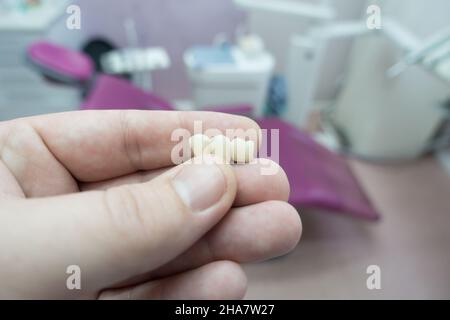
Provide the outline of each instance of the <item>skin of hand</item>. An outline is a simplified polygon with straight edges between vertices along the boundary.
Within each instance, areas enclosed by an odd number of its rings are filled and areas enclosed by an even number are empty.
[[[200,112],[130,111],[83,111],[24,118],[0,123],[0,298],[54,299],[238,299],[245,295],[247,280],[240,263],[264,260],[287,253],[295,247],[301,236],[301,224],[297,211],[286,202],[289,194],[289,183],[282,169],[272,176],[261,175],[257,164],[233,166],[213,163],[172,165],[170,154],[175,143],[171,139],[171,134],[177,127],[193,131],[194,121],[202,121],[203,129],[216,128],[224,131],[229,128],[260,129],[255,122],[244,117],[218,113]],[[67,268],[72,265],[80,266],[81,290],[69,290],[66,285]]]

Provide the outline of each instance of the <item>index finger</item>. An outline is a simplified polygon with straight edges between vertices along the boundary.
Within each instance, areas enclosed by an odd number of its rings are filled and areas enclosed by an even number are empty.
[[[152,111],[130,110],[112,111],[84,111],[64,113],[34,117],[27,119],[42,139],[49,151],[77,180],[87,182],[97,181],[111,178],[142,170],[149,170],[172,165],[171,155],[172,149],[180,141],[171,141],[172,132],[177,129],[185,129],[193,134],[195,121],[200,121],[203,130],[217,129],[224,133],[228,129],[256,130],[259,136],[259,126],[252,120],[248,118],[229,114],[210,112]]]

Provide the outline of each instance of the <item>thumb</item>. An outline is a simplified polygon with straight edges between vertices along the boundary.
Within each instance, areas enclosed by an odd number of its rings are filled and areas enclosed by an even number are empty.
[[[147,183],[123,186],[104,191],[88,192],[43,199],[24,200],[8,204],[8,221],[2,225],[0,235],[0,250],[5,253],[0,259],[0,264],[8,267],[0,269],[0,282],[27,283],[26,291],[17,295],[41,297],[45,288],[47,296],[81,296],[88,297],[102,289],[122,283],[162,265],[174,258],[191,246],[220,220],[230,208],[236,195],[236,180],[231,166],[210,161],[199,163],[194,161],[183,164]],[[79,266],[81,273],[81,290],[74,292],[67,289],[66,284],[67,277],[66,270],[71,265]],[[21,261],[20,267],[6,263],[13,261]]]

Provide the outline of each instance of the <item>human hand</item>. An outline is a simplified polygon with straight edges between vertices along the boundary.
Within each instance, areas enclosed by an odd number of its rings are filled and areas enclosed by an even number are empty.
[[[0,298],[61,298],[204,299],[232,299],[244,297],[247,279],[238,263],[263,260],[286,253],[297,244],[302,229],[297,211],[286,203],[290,187],[282,169],[274,176],[262,176],[257,164],[233,166],[222,164],[184,164],[171,167],[171,151],[175,143],[170,139],[172,131],[180,127],[192,131],[194,120],[202,120],[204,129],[215,128],[224,131],[228,128],[258,129],[254,122],[246,118],[224,114],[201,112],[127,111],[83,111],[26,118],[0,123]],[[81,290],[68,290],[66,268],[75,264],[81,269]]]

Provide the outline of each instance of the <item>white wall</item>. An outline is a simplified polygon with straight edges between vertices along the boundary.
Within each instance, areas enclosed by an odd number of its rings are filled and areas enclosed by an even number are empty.
[[[268,48],[275,56],[277,60],[277,71],[282,73],[285,69],[289,42],[291,35],[304,33],[308,28],[308,23],[305,21],[299,21],[295,18],[258,12],[249,14],[249,28],[254,31],[262,35]],[[340,77],[345,71],[352,42],[351,40],[341,40],[338,42],[331,42],[328,49],[322,68],[322,72],[317,94],[317,99],[322,100],[329,100],[335,98],[338,90],[337,82]],[[363,0],[333,0],[329,1],[336,10],[337,20],[351,20],[360,18],[364,12],[365,4]],[[319,3],[319,0],[291,0],[293,1]]]
[[[415,32],[415,34],[422,38],[429,36],[437,30],[450,25],[450,1],[446,0],[384,0],[381,1],[383,12],[386,15],[393,17],[406,26]]]
[[[430,73],[417,66],[412,67],[398,77],[391,80],[385,76],[385,71],[402,57],[404,53],[383,36],[369,36],[358,39],[352,52],[347,81],[337,104],[336,119],[349,138],[355,152],[373,157],[403,158],[417,155],[435,130],[442,116],[439,106],[450,94],[450,85],[439,80]],[[450,25],[450,0],[386,0],[380,1],[383,17],[392,17],[422,39],[431,35],[441,29]]]

